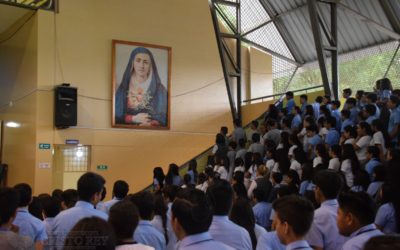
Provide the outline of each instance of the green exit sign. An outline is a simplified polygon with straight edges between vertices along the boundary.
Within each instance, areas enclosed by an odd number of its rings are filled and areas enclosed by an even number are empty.
[[[39,145],[39,149],[50,149],[51,148],[51,144],[45,143],[40,143]]]
[[[98,165],[97,168],[97,170],[102,171],[109,169],[108,168],[108,166],[106,165]]]

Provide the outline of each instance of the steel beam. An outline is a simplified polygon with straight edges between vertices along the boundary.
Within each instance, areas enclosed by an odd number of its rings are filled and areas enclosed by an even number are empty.
[[[318,18],[317,0],[307,0],[312,30],[317,53],[318,61],[321,73],[321,75],[324,87],[325,94],[330,95],[332,95],[331,86],[329,82],[328,74],[326,64],[326,58],[325,53],[323,47],[321,32],[319,25]]]
[[[332,70],[332,88],[334,99],[339,100],[339,81],[338,60],[338,53],[337,44],[338,38],[337,17],[337,4],[335,3],[330,3],[331,15],[331,36],[332,38],[331,45],[335,47],[337,49],[331,50],[330,49],[331,54]]]
[[[389,1],[387,0],[379,0],[380,4],[388,19],[394,31],[400,34],[400,21],[398,17],[396,15]]]
[[[383,77],[384,78],[386,78],[388,73],[389,73],[389,71],[391,67],[398,52],[400,47],[400,43],[399,43],[391,60],[385,73]]]
[[[241,25],[240,0],[236,0],[236,2],[232,2],[221,0],[209,0],[209,4],[211,13],[219,51],[223,72],[228,95],[230,107],[231,109],[232,119],[241,119],[241,77]],[[222,4],[235,7],[235,12],[236,22],[234,25],[217,6]],[[218,13],[231,30],[233,34],[221,32],[219,25]],[[235,50],[231,51],[224,38],[234,39],[236,43]],[[236,97],[235,99],[232,90],[236,83]],[[228,66],[228,60],[234,70],[233,73]]]

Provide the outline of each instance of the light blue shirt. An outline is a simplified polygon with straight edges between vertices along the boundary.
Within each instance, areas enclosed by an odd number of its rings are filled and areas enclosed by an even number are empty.
[[[27,208],[26,207],[24,208],[18,208],[16,217],[13,222],[13,224],[19,227],[19,235],[24,236],[30,237],[34,242],[40,241],[44,241],[48,238],[46,232],[45,228],[42,222],[42,221],[30,214]]]
[[[249,234],[246,229],[239,226],[228,219],[228,216],[213,216],[212,224],[209,229],[210,235],[211,233],[212,238],[227,245],[239,250],[248,250],[252,249],[252,245]]]
[[[214,240],[211,236],[209,232],[204,232],[202,233],[191,235],[189,235],[184,238],[178,243],[177,248],[179,250],[205,250],[203,249],[210,250],[217,250],[224,249],[228,250],[235,249],[231,247],[220,242]]]
[[[191,179],[190,183],[192,184],[196,184],[195,176],[193,171],[192,170],[188,170],[187,173],[188,174],[190,175]]]
[[[312,105],[314,112],[314,117],[319,117],[320,103],[316,102],[315,101]]]
[[[340,249],[346,240],[346,238],[339,234],[339,232],[336,221],[337,217],[338,203],[336,199],[328,200],[321,203],[321,207],[315,210],[313,222],[311,228],[305,237],[311,246],[324,248],[326,250],[335,250]]]
[[[298,127],[302,124],[302,120],[300,115],[298,114],[296,114],[293,118],[291,124],[291,129],[295,129],[300,128]]]
[[[399,233],[397,227],[396,223],[395,210],[392,203],[386,203],[382,205],[381,205],[378,210],[375,219],[375,224],[382,228],[383,233],[388,234],[394,234]]]
[[[388,127],[388,133],[390,134],[394,129],[394,128],[400,124],[400,112],[399,108],[394,108],[396,109],[392,109],[391,112]],[[397,135],[393,140],[392,138],[392,142],[397,142]]]
[[[375,182],[371,182],[369,186],[368,185],[367,193],[373,198],[375,198],[378,192],[383,184],[383,182],[381,181],[373,181]]]
[[[370,180],[373,180],[373,171],[375,167],[381,164],[382,163],[378,160],[374,158],[373,158],[367,162],[365,166],[365,169],[368,173],[370,177]]]
[[[350,125],[351,126],[355,125],[354,124],[352,120],[350,119],[345,119],[342,123],[341,127],[341,131],[342,133],[344,132],[344,128]]]
[[[44,249],[51,249],[52,246],[54,246],[54,239],[53,230],[54,218],[48,218],[50,217],[43,219],[43,222],[42,222],[45,228],[48,239],[44,246]]]
[[[374,224],[369,224],[352,233],[349,240],[343,245],[342,250],[361,250],[363,249],[366,242],[371,238],[375,236],[378,236],[383,234],[382,232],[378,230]]]
[[[159,232],[151,223],[151,221],[145,220],[140,220],[138,225],[134,232],[133,238],[135,242],[141,243],[145,245],[151,246],[155,248],[155,250],[162,250],[166,249],[166,243],[164,235]]]
[[[306,107],[308,104],[309,103],[305,102],[301,105],[301,109],[302,115],[303,117],[305,115]]]
[[[310,150],[312,150],[311,157],[314,158],[315,156],[315,151],[316,145],[321,144],[323,144],[324,143],[321,137],[317,134],[316,133],[313,137],[309,138],[308,139],[308,145],[311,145],[312,149]]]
[[[330,128],[328,132],[325,137],[325,143],[329,145],[331,147],[333,145],[339,144],[340,136],[336,129],[334,128]]]
[[[364,121],[366,122],[370,125],[372,125],[373,120],[377,119],[375,115],[371,116],[370,116]]]
[[[62,249],[65,238],[73,227],[78,223],[81,219],[91,217],[98,217],[106,221],[108,220],[108,215],[105,213],[95,209],[93,204],[85,201],[80,200],[76,203],[74,207],[63,211],[57,215],[54,219],[54,227],[53,231],[56,238],[57,249]]]
[[[299,194],[303,196],[304,195],[306,191],[313,191],[315,187],[315,184],[312,183],[312,181],[305,181],[301,182],[299,190]]]
[[[292,110],[295,106],[295,102],[293,98],[287,101],[286,108],[289,115],[292,111]]]
[[[259,202],[253,206],[253,211],[255,218],[256,223],[261,226],[265,228],[269,228],[271,225],[270,216],[272,208],[272,207],[271,203],[265,202]]]
[[[267,232],[261,235],[261,236],[258,240],[256,250],[285,250],[285,245],[282,244],[279,239],[276,233],[276,231],[271,231],[273,232]]]
[[[310,247],[307,241],[303,240],[299,241],[296,241],[291,243],[286,246],[286,250],[296,250],[294,249],[303,250],[312,250],[314,249]]]
[[[350,109],[350,120],[354,123],[356,123],[358,119],[358,114],[360,110],[356,107],[352,107],[354,108]]]
[[[114,197],[113,199],[103,203],[101,207],[96,207],[96,209],[101,211],[107,214],[109,214],[109,212],[112,206],[118,202],[122,200],[121,199]]]

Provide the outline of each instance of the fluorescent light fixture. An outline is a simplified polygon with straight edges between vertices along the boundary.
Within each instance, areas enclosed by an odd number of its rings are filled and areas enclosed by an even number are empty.
[[[6,127],[14,128],[18,128],[21,127],[21,124],[16,122],[10,121],[11,122],[7,122],[6,125],[5,123]]]

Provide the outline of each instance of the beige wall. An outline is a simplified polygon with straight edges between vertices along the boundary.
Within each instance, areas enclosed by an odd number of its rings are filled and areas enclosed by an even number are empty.
[[[36,15],[29,19],[30,13],[21,19],[28,20],[24,26],[10,39],[0,44],[0,84],[1,88],[0,95],[0,118],[6,122],[10,121],[14,121],[21,124],[21,128],[4,128],[4,137],[3,162],[9,164],[9,178],[8,180],[11,185],[21,182],[27,182],[33,186],[36,144],[35,132],[36,130],[36,110],[35,106],[37,98],[37,93],[35,92],[37,79],[37,20]],[[9,38],[19,26],[21,22],[17,23],[0,36],[3,38]]]
[[[113,182],[118,179],[126,179],[130,184],[132,191],[139,190],[152,182],[152,168],[158,166],[167,167],[170,162],[183,163],[213,144],[215,136],[221,125],[227,125],[231,128],[231,117],[210,15],[208,3],[203,0],[152,0],[84,0],[60,0],[60,13],[55,16],[52,12],[39,11],[34,19],[37,24],[33,29],[33,35],[37,37],[37,44],[32,42],[32,47],[36,46],[37,58],[35,77],[29,79],[40,90],[32,96],[33,100],[23,99],[20,103],[28,106],[35,111],[32,119],[29,123],[33,130],[26,133],[32,137],[24,146],[31,152],[30,161],[25,164],[30,174],[10,172],[10,184],[14,184],[17,180],[25,180],[33,184],[35,193],[48,192],[52,189],[52,170],[35,167],[44,162],[52,162],[51,150],[38,150],[36,143],[64,144],[66,139],[77,139],[83,144],[92,146],[91,169],[96,171],[96,165],[107,164],[109,169],[100,173],[107,178],[107,188],[111,192]],[[117,129],[111,128],[111,39],[141,42],[172,47],[171,104],[171,131],[160,131]],[[67,82],[78,88],[78,127],[64,130],[53,130],[53,93],[49,89],[63,82]],[[7,142],[4,159],[13,168],[22,168],[17,160],[23,152],[22,147],[10,154],[11,146]],[[3,114],[15,114],[16,110],[9,108]],[[205,85],[221,79],[209,87],[197,90]],[[26,71],[19,66],[15,65],[15,71]],[[23,140],[17,138],[13,143],[20,145]],[[13,176],[23,175],[25,179],[19,179]],[[176,96],[187,92],[191,93],[181,96]],[[19,88],[12,93],[23,91]],[[11,138],[7,130],[5,136]]]
[[[273,88],[272,65],[272,56],[252,47],[250,50],[250,66],[251,88],[251,99],[273,94]],[[256,102],[262,102],[261,101],[254,101]]]

